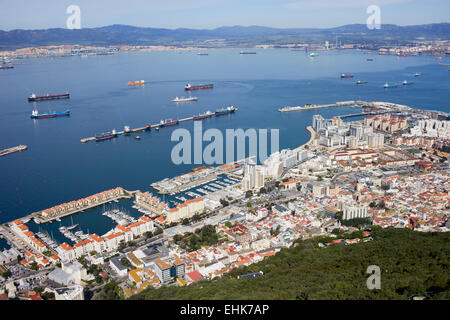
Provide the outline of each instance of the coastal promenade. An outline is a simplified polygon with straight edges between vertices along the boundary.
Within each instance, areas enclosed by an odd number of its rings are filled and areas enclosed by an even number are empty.
[[[306,129],[310,134],[310,138],[305,144],[301,145],[298,147],[294,149],[295,152],[299,151],[305,147],[307,145],[309,146],[315,138],[316,133],[314,129],[310,126],[307,126]]]

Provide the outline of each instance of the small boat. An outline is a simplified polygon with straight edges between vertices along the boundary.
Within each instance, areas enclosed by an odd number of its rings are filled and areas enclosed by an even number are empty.
[[[140,136],[136,136],[135,139],[140,140],[142,138]]]
[[[356,84],[362,84],[369,83],[367,81],[357,80]]]
[[[206,53],[197,53],[197,55],[202,56],[206,56],[210,54]]]
[[[355,77],[351,74],[341,74],[341,79],[344,78],[352,78]]]
[[[373,61],[373,59],[371,58],[369,58],[365,60],[369,61]]]
[[[309,56],[312,57],[316,57],[320,54],[316,53],[310,53]]]
[[[409,85],[415,83],[413,82],[409,82],[406,80],[401,83],[404,85]]]
[[[415,73],[415,77],[421,76],[421,73]]]

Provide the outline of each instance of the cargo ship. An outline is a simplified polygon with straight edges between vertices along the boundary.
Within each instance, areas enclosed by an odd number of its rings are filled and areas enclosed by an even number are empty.
[[[97,142],[100,141],[111,139],[117,137],[117,134],[115,130],[111,130],[113,131],[110,133],[105,133],[99,136],[96,136],[95,139]]]
[[[16,153],[14,152],[19,152],[27,149],[27,146],[25,145],[20,145],[18,146],[17,146],[1,150],[0,151],[0,156],[5,156],[9,154]]]
[[[213,88],[213,84],[209,84],[194,86],[190,86],[192,85],[188,84],[185,86],[185,90],[189,91],[194,90],[205,89],[209,88]]]
[[[384,88],[395,88],[399,86],[397,85],[391,85],[387,83],[385,83],[384,86]]]
[[[160,122],[161,127],[165,127],[169,126],[176,125],[179,123],[179,120],[176,120],[168,119],[164,121],[162,119]]]
[[[128,82],[128,86],[138,86],[145,85],[145,80],[140,80],[142,81],[136,81]]]
[[[233,106],[228,106],[230,107],[219,109],[220,110],[216,110],[215,115],[216,116],[224,115],[234,113],[238,109]]]
[[[339,77],[344,78],[351,78],[355,77],[351,74],[341,74],[341,76]]]
[[[42,96],[37,96],[33,93],[28,99],[29,102],[38,101],[52,100],[61,99],[66,99],[70,98],[70,94],[69,93],[61,94],[49,94]]]
[[[33,110],[31,116],[30,114],[30,118],[35,119],[48,118],[52,118],[60,116],[70,116],[70,110],[68,110],[60,112],[39,113],[37,110]]]
[[[209,118],[214,114],[210,111],[208,111],[202,114],[198,114],[198,115],[193,117],[194,122],[195,121],[198,120],[207,119],[205,118]]]
[[[187,97],[189,98],[181,97],[183,98],[176,97],[176,98],[171,101],[173,102],[177,102],[175,103],[182,102],[196,101],[199,99],[196,97]]]

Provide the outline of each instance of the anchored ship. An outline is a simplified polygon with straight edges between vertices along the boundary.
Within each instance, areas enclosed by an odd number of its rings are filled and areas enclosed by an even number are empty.
[[[4,156],[13,153],[25,150],[27,149],[27,146],[25,145],[20,145],[18,146],[17,146],[1,150],[0,151],[0,156]]]
[[[213,114],[212,112],[208,110],[208,111],[202,114],[198,114],[198,115],[193,117],[193,119],[194,121],[199,120],[205,119],[206,118],[210,118]]]
[[[164,121],[162,120],[160,121],[160,125],[163,127],[171,126],[173,125],[177,125],[179,122],[179,120],[176,120],[168,119]]]
[[[176,102],[183,102],[196,101],[199,99],[196,97],[186,97],[188,98],[183,97],[179,98],[180,97],[177,97],[171,101]]]
[[[341,74],[341,76],[339,77],[344,78],[351,78],[355,77],[351,74]]]
[[[128,82],[128,86],[136,86],[145,85],[145,80],[139,80],[141,81],[136,81]]]
[[[111,139],[117,137],[117,134],[115,130],[111,130],[113,131],[110,133],[105,133],[99,136],[96,136],[95,139],[97,141],[101,141]]]
[[[62,99],[66,99],[70,98],[70,94],[69,93],[61,94],[49,94],[42,96],[37,96],[33,93],[28,99],[29,102],[35,101],[50,100]]]
[[[128,134],[134,133],[146,131],[150,131],[151,129],[151,124],[147,124],[146,126],[140,128],[132,129],[131,130],[130,126],[124,126],[124,134],[126,135],[130,135]]]
[[[189,91],[194,90],[205,89],[209,88],[213,88],[213,84],[208,84],[195,86],[191,86],[189,83],[185,86],[185,90]]]
[[[33,110],[31,116],[30,114],[30,118],[35,119],[48,118],[52,118],[60,116],[70,116],[70,110],[68,110],[60,112],[39,113],[37,110]]]
[[[391,85],[387,83],[385,83],[384,86],[384,88],[395,88],[399,86],[397,85]]]
[[[215,116],[225,115],[228,114],[235,113],[233,112],[238,111],[236,110],[238,109],[233,106],[228,106],[230,107],[220,109],[215,111]]]

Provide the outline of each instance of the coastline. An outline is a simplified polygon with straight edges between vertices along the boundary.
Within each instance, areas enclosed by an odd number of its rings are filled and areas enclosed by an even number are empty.
[[[299,151],[301,149],[305,149],[303,148],[307,145],[310,145],[311,143],[314,139],[316,133],[312,126],[308,126],[304,129],[310,133],[310,137],[308,141],[305,144],[301,145],[294,149],[294,151]]]

